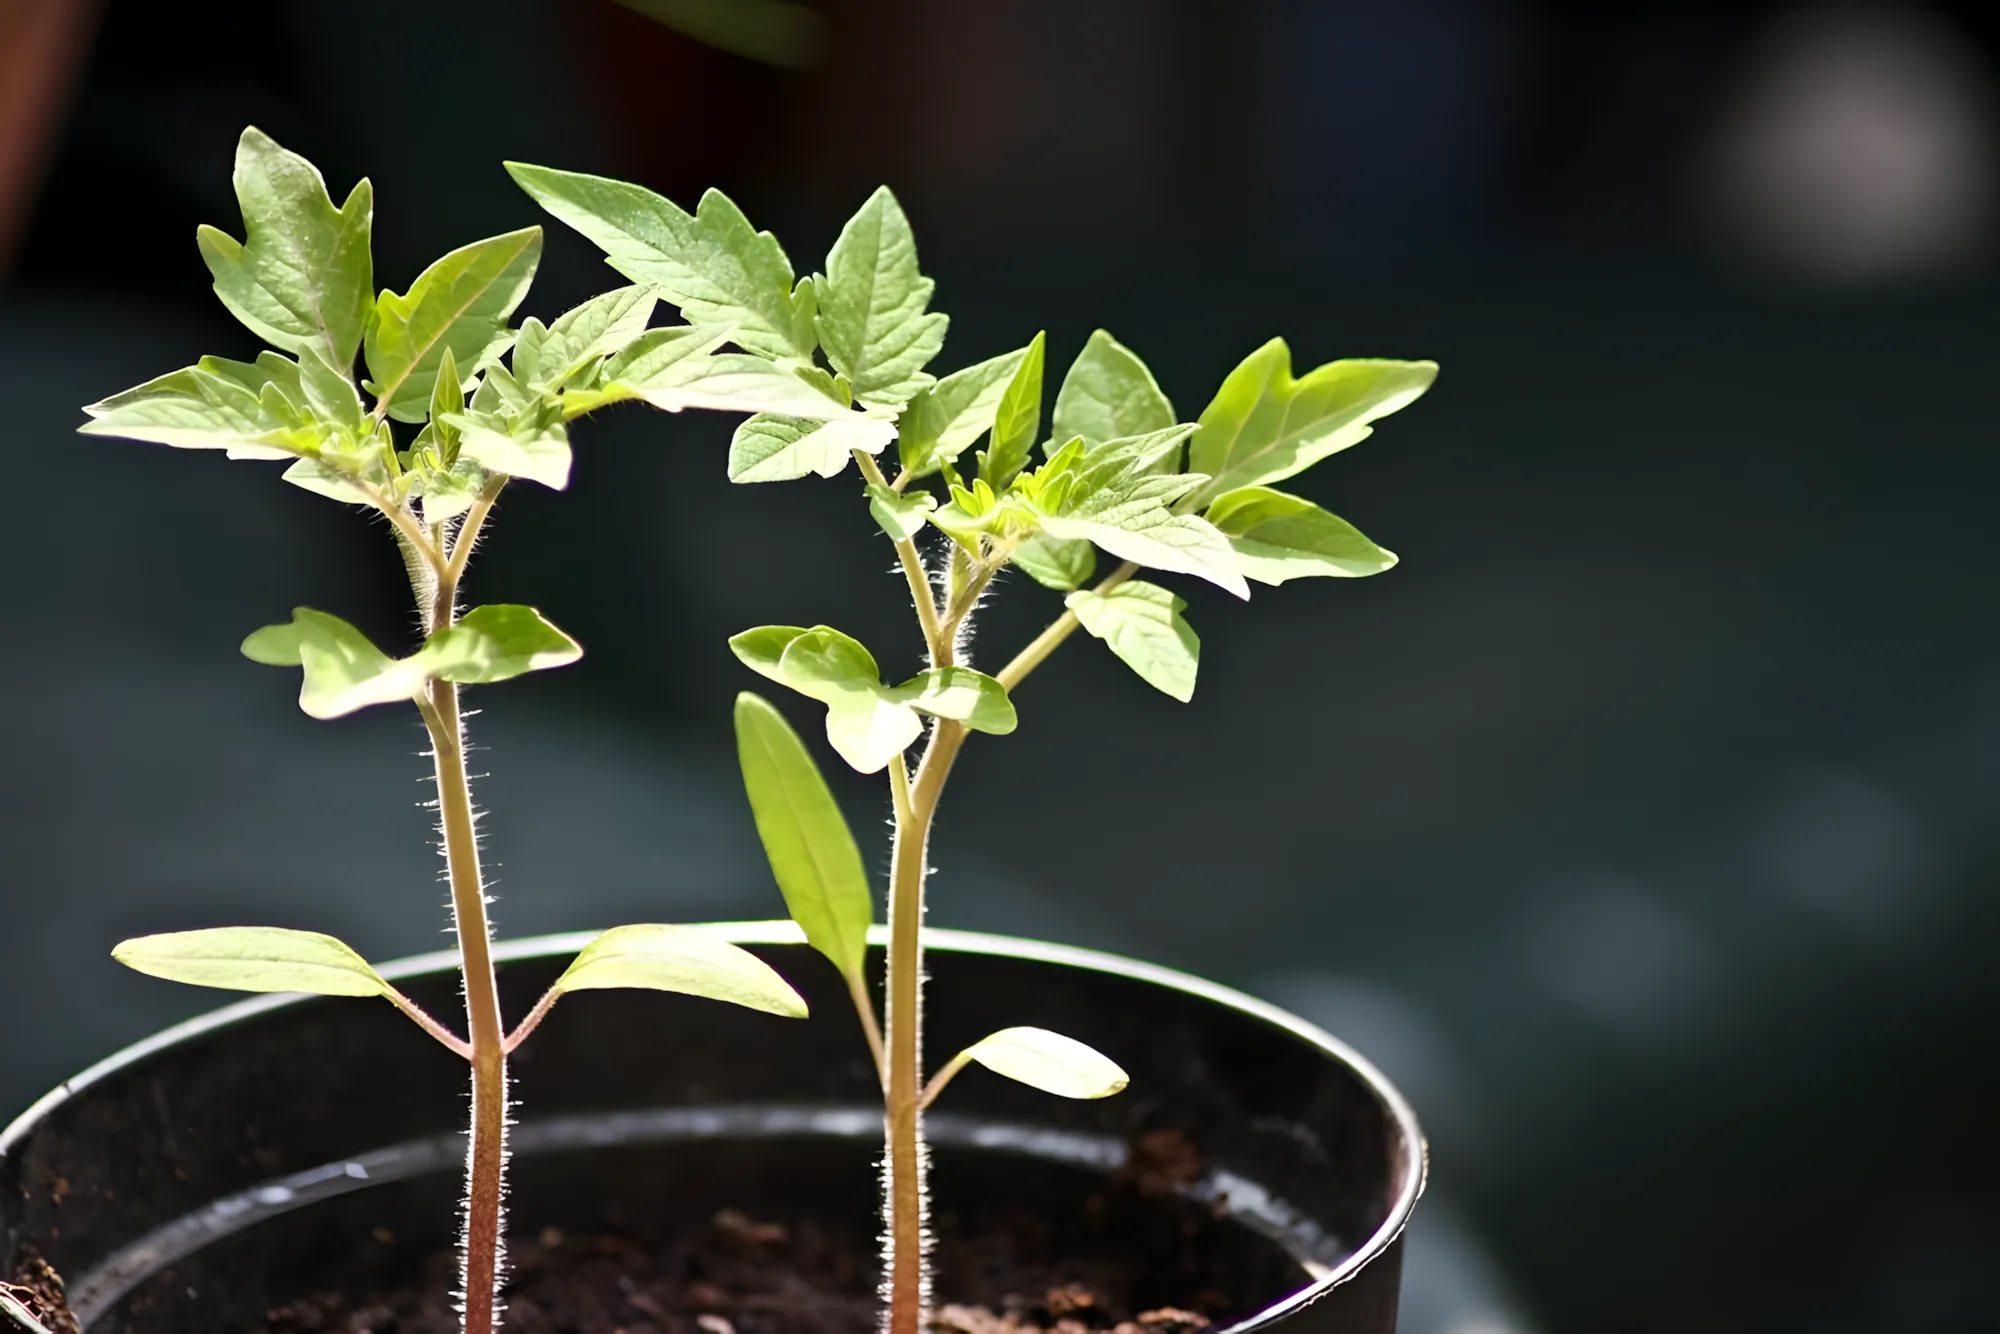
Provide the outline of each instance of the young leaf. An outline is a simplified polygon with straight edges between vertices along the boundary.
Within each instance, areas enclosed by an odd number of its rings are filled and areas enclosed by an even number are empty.
[[[187,984],[254,992],[300,992],[325,995],[368,996],[391,994],[389,986],[360,955],[336,938],[322,933],[266,927],[230,927],[153,935],[124,940],[111,952],[115,960],[141,973]]]
[[[827,706],[826,736],[837,753],[860,773],[876,773],[921,736],[922,720],[903,698],[881,682],[876,662],[861,643],[830,627],[767,626],[745,632],[730,640],[732,650],[746,666]]]
[[[214,280],[214,291],[231,313],[267,343],[295,354],[315,349],[332,367],[351,367],[367,324],[373,295],[371,254],[372,186],[360,180],[339,210],[334,208],[321,175],[312,164],[253,127],[243,131],[236,153],[234,183],[247,237],[242,243],[211,225],[198,228],[197,244]]]
[[[1000,399],[1029,351],[1025,348],[983,361],[946,376],[910,400],[898,419],[900,464],[915,479],[927,476],[955,458],[993,427]]]
[[[999,493],[1027,463],[1040,424],[1046,334],[1038,333],[1029,345],[999,400],[988,450],[980,454],[978,476]]]
[[[1175,412],[1144,362],[1102,328],[1094,332],[1072,365],[1058,393],[1053,413],[1053,440],[1062,441],[1079,436],[1093,444],[1144,435],[1174,426]]]
[[[873,913],[871,893],[858,847],[836,801],[802,741],[774,705],[746,691],[735,702],[735,728],[742,775],[759,835],[789,912],[810,943],[851,979],[860,977]]]
[[[283,480],[310,492],[344,503],[369,506],[373,501],[361,484],[347,474],[331,468],[313,459],[301,458],[281,475]]]
[[[996,1073],[1042,1091],[1071,1099],[1098,1099],[1114,1095],[1124,1089],[1130,1081],[1124,1070],[1089,1045],[1048,1030],[1034,1027],[1014,1027],[996,1032],[963,1051],[960,1058],[977,1063]]]
[[[552,669],[572,664],[582,656],[581,646],[530,606],[495,604],[473,608],[462,615],[456,624],[434,633],[415,657],[428,675],[463,684],[483,684],[501,681],[532,671]]]
[[[830,478],[846,468],[856,448],[872,454],[885,448],[894,429],[891,423],[850,413],[827,421],[760,413],[741,422],[732,438],[727,465],[728,479],[739,484],[790,480],[813,474]]]
[[[1076,589],[1091,578],[1095,571],[1096,563],[1094,548],[1088,541],[1059,539],[1039,534],[1015,547],[1008,558],[1043,586],[1066,592]]]
[[[892,192],[883,185],[847,223],[828,256],[826,276],[816,282],[818,339],[834,369],[849,378],[856,398],[874,405],[900,405],[935,381],[923,369],[943,346],[948,320],[943,314],[925,313],[936,284],[920,273],[913,234],[907,218]]]
[[[610,928],[588,944],[556,982],[551,991],[560,994],[590,989],[640,988],[692,995],[787,1017],[807,1017],[807,1003],[768,965],[754,955],[706,930],[683,926],[644,924]]]
[[[1204,519],[1171,513],[1158,499],[1141,498],[1074,515],[1042,518],[1041,530],[1054,538],[1087,540],[1115,556],[1153,569],[1195,575],[1247,600],[1250,590],[1237,566],[1229,540]]]
[[[1195,689],[1200,645],[1196,634],[1180,614],[1186,603],[1162,587],[1135,580],[1122,583],[1105,592],[1083,591],[1072,593],[1065,602],[1086,631],[1102,641],[1148,683],[1181,702],[1189,702]]]
[[[628,286],[594,297],[560,316],[548,328],[539,353],[539,378],[523,376],[531,385],[557,391],[592,361],[621,352],[646,331],[658,298],[645,287]],[[515,372],[520,373],[518,349]]]
[[[456,413],[442,419],[446,426],[460,434],[459,455],[493,472],[530,481],[558,490],[565,489],[573,458],[565,427],[560,421],[539,421],[536,414],[512,417],[486,413]]]
[[[909,495],[899,494],[884,484],[871,483],[866,488],[871,513],[885,533],[895,542],[908,541],[926,526],[927,517],[937,506],[936,496],[920,491]]]
[[[794,286],[792,265],[771,233],[755,231],[734,204],[718,191],[707,191],[693,216],[656,193],[625,182],[508,161],[507,171],[540,205],[603,249],[611,266],[635,282],[648,285],[681,310],[690,323],[724,323],[737,326],[733,338],[744,350],[769,357],[810,360],[815,347],[815,299],[810,281]]]
[[[1267,342],[1231,372],[1201,416],[1200,427],[1190,447],[1190,470],[1211,475],[1196,504],[1227,492],[1289,477],[1368,436],[1373,421],[1400,409],[1419,397],[1436,378],[1437,364],[1428,361],[1348,360],[1326,363],[1298,379],[1292,378],[1289,347],[1282,338]]]
[[[1398,563],[1395,554],[1376,545],[1344,520],[1299,497],[1264,487],[1250,487],[1227,493],[1211,503],[1206,516],[1229,538],[1236,552],[1238,565],[1246,577],[1274,585],[1305,576],[1358,577],[1381,573]]]
[[[957,721],[976,731],[998,735],[1010,734],[1017,726],[1017,714],[1004,686],[996,679],[964,666],[933,668],[893,689],[890,695],[920,712]]]
[[[451,252],[422,272],[405,295],[383,290],[377,302],[377,318],[366,334],[366,359],[373,382],[369,387],[397,421],[420,422],[424,419],[444,351],[450,348],[459,366],[475,365],[506,328],[506,323],[527,292],[539,261],[543,241],[539,226],[479,241]]]
[[[81,433],[129,438],[181,448],[222,449],[231,459],[277,459],[313,456],[326,432],[304,415],[297,365],[270,352],[253,365],[208,356],[196,364],[114,395],[83,409],[93,419],[80,428]]]
[[[300,606],[289,624],[266,626],[244,639],[241,650],[249,659],[266,665],[304,668],[299,706],[310,716],[321,719],[337,718],[366,706],[410,699],[424,682],[423,666],[413,660],[395,660],[382,653],[357,628],[335,616]]]

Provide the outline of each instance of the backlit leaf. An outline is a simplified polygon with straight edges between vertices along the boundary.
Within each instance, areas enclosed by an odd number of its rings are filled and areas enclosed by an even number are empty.
[[[1227,493],[1210,504],[1206,516],[1232,541],[1240,568],[1248,578],[1275,585],[1300,577],[1360,577],[1382,572],[1396,565],[1397,557],[1368,539],[1344,520],[1299,497],[1264,487],[1250,487]]]
[[[503,336],[507,321],[524,297],[538,265],[542,244],[541,228],[533,227],[473,243],[449,253],[422,272],[405,295],[385,290],[377,300],[377,318],[366,335],[366,351],[373,392],[397,421],[424,421],[443,352],[451,350],[458,366],[475,366],[495,340]]]
[[[953,461],[992,427],[1000,401],[1029,350],[1025,348],[983,361],[947,375],[909,401],[898,419],[900,465],[916,480],[937,471],[941,463]]]
[[[507,604],[478,606],[465,612],[455,624],[433,634],[416,657],[428,675],[463,684],[483,684],[501,681],[532,671],[552,669],[572,664],[582,656],[581,646],[530,606]]]
[[[1248,586],[1237,566],[1229,540],[1208,522],[1193,515],[1174,514],[1157,500],[1139,499],[1083,515],[1043,518],[1042,531],[1055,538],[1088,540],[1113,555],[1153,569],[1195,575],[1244,599],[1249,596]]]
[[[1094,444],[1171,428],[1177,421],[1171,404],[1142,360],[1101,328],[1094,332],[1071,366],[1058,393],[1053,413],[1053,440],[1062,441],[1079,436]]]
[[[1044,534],[1029,539],[1011,550],[1010,560],[1042,585],[1065,592],[1078,588],[1093,576],[1096,566],[1095,550],[1088,541],[1058,539]]]
[[[834,797],[801,740],[774,705],[746,691],[736,698],[735,728],[742,775],[759,835],[789,912],[810,943],[851,979],[861,975],[873,913],[872,897],[858,847]]]
[[[1027,463],[1040,425],[1045,349],[1045,333],[1036,334],[999,399],[988,449],[980,454],[978,476],[999,493]]]
[[[1181,615],[1185,602],[1164,588],[1132,579],[1104,592],[1082,591],[1071,594],[1065,603],[1086,630],[1101,641],[1148,683],[1181,702],[1190,700],[1195,689],[1200,646],[1198,637]]]
[[[382,653],[355,627],[341,619],[310,608],[295,608],[293,622],[261,628],[245,639],[240,650],[251,660],[268,665],[303,667],[300,708],[311,717],[326,719],[340,717],[366,706],[411,699],[424,681],[423,667],[411,660],[395,660]]]
[[[897,493],[886,485],[871,483],[866,488],[871,513],[885,533],[893,540],[899,542],[910,540],[926,525],[927,517],[937,506],[936,496],[920,491],[906,495]]]
[[[1123,1090],[1130,1081],[1125,1071],[1103,1054],[1081,1042],[1043,1028],[1014,1027],[998,1031],[966,1049],[962,1056],[1006,1077],[1048,1093],[1072,1099],[1096,1099],[1111,1096]]]
[[[653,924],[612,927],[587,944],[552,988],[559,994],[591,989],[638,988],[692,995],[788,1017],[807,1017],[807,1004],[767,963],[710,931],[695,927]]]
[[[390,994],[388,985],[362,957],[338,939],[321,933],[266,927],[228,927],[153,935],[125,940],[111,951],[114,959],[135,971],[181,983],[253,992],[300,992],[325,995],[369,996]]]
[[[921,274],[911,225],[893,194],[886,186],[879,188],[845,226],[827,258],[827,273],[816,285],[818,298],[817,337],[834,369],[849,378],[856,399],[878,405],[900,405],[935,381],[923,369],[942,348],[948,322],[946,315],[926,312],[935,284]]]
[[[997,735],[1010,734],[1017,726],[1017,714],[1004,686],[995,679],[968,667],[951,666],[931,669],[894,688],[890,695],[920,712],[955,720],[974,730]]]
[[[83,409],[93,419],[80,428],[81,433],[129,438],[181,448],[224,450],[231,459],[278,459],[316,455],[327,431],[307,416],[298,365],[274,353],[264,353],[254,365],[212,357],[117,394]]]
[[[726,471],[731,482],[752,483],[791,480],[811,474],[832,478],[846,468],[856,448],[872,454],[885,448],[894,430],[892,423],[849,412],[832,421],[760,413],[741,422],[732,438]]]
[[[213,277],[215,293],[238,319],[267,343],[295,354],[315,349],[332,367],[351,367],[365,330],[373,297],[371,254],[372,188],[364,178],[336,211],[320,174],[312,164],[253,127],[243,131],[235,156],[234,185],[244,221],[245,240],[240,242],[218,228],[204,225],[197,232],[198,247]]]
[[[1371,433],[1370,423],[1411,403],[1429,387],[1438,372],[1434,362],[1363,359],[1330,362],[1294,380],[1288,346],[1283,339],[1272,339],[1231,371],[1202,415],[1190,448],[1189,470],[1211,476],[1197,503],[1227,492],[1292,476],[1331,454],[1354,445]]]
[[[630,183],[509,161],[509,174],[544,208],[598,245],[613,268],[680,308],[688,322],[734,324],[734,340],[745,349],[768,357],[809,360],[815,348],[815,298],[810,281],[794,285],[792,266],[774,236],[754,230],[738,208],[717,190],[707,191],[693,216],[658,194]]]

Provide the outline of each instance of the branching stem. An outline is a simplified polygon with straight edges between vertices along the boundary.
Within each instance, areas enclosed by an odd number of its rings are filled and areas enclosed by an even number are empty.
[[[428,1034],[462,1059],[472,1060],[472,1049],[470,1044],[446,1028],[397,989],[391,987],[386,994],[387,999]]]
[[[912,540],[907,538],[894,541],[896,551],[907,580],[927,645],[931,650],[934,666],[947,665],[936,658],[937,647],[943,640],[935,592]],[[863,476],[872,485],[888,485],[873,456],[857,448],[852,452]]]
[[[1010,692],[1077,629],[1079,623],[1073,611],[1066,612],[1047,627],[994,677]],[[1140,569],[1136,563],[1126,562],[1091,590],[1098,593],[1107,592],[1130,579]]]

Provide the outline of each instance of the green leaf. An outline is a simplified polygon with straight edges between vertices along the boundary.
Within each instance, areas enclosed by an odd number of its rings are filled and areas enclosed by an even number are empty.
[[[508,679],[525,673],[570,665],[582,657],[581,646],[530,606],[507,604],[478,606],[464,613],[456,624],[434,633],[416,657],[428,675],[462,684],[486,684]]]
[[[938,471],[941,464],[957,459],[970,445],[992,428],[1001,399],[1030,350],[1025,348],[972,365],[946,376],[910,400],[898,419],[900,464],[914,480]]]
[[[736,698],[735,727],[742,775],[759,835],[789,912],[810,943],[851,979],[860,978],[874,906],[858,847],[834,797],[800,738],[771,703],[747,691]]]
[[[1202,415],[1190,449],[1190,470],[1211,476],[1196,503],[1227,492],[1292,476],[1322,459],[1362,441],[1371,431],[1370,423],[1411,403],[1429,387],[1438,372],[1434,362],[1362,359],[1330,362],[1297,379],[1292,378],[1289,348],[1283,339],[1272,339],[1231,371]]]
[[[1189,702],[1196,686],[1200,640],[1180,614],[1186,603],[1166,589],[1135,579],[1120,584],[1105,592],[1081,591],[1071,594],[1065,603],[1088,632],[1103,642],[1144,680],[1179,701]]]
[[[1045,333],[1036,334],[999,399],[988,450],[980,454],[978,476],[1000,493],[1028,461],[1040,423],[1045,349]]]
[[[1158,499],[1139,498],[1080,515],[1042,518],[1041,529],[1054,538],[1087,540],[1115,556],[1153,569],[1194,575],[1247,600],[1249,592],[1228,539],[1204,519],[1171,513]]]
[[[572,464],[572,451],[565,428],[560,421],[539,422],[533,415],[512,418],[496,414],[464,413],[447,415],[442,421],[460,434],[459,455],[493,472],[536,482],[556,490],[565,489]]]
[[[372,186],[360,180],[339,210],[334,209],[323,178],[312,164],[253,127],[242,132],[235,158],[234,183],[247,237],[242,243],[210,225],[198,228],[197,244],[214,280],[214,291],[231,313],[268,344],[295,353],[317,350],[333,367],[351,367],[367,324],[372,302]]]
[[[559,994],[591,989],[638,988],[692,995],[788,1017],[807,1017],[807,1004],[774,970],[751,953],[702,928],[656,924],[618,926],[602,933],[583,949],[551,989]]]
[[[273,353],[265,353],[254,365],[207,356],[196,364],[109,397],[83,409],[93,419],[78,429],[85,434],[121,437],[191,449],[223,449],[231,459],[278,459],[316,455],[327,432],[305,414],[298,365]]]
[[[373,501],[361,484],[351,476],[312,459],[299,459],[281,475],[283,480],[310,492],[344,503],[360,505],[372,505]]]
[[[373,645],[359,630],[339,618],[308,608],[296,608],[291,623],[264,627],[246,638],[241,648],[245,656],[264,665],[304,668],[299,705],[310,716],[322,719],[340,717],[366,706],[412,699],[431,676],[466,684],[492,683],[531,671],[564,666],[581,657],[581,647],[529,606],[495,605],[471,609],[456,625],[437,631],[415,655],[393,660]]]
[[[1359,577],[1381,573],[1398,563],[1395,554],[1379,547],[1344,520],[1299,497],[1264,487],[1250,487],[1227,493],[1211,503],[1206,516],[1232,541],[1240,570],[1249,578],[1275,585],[1300,577]]]
[[[328,364],[319,352],[309,349],[300,355],[298,366],[300,385],[305,407],[319,420],[354,431],[361,429],[365,413],[359,393],[347,372]]]
[[[304,671],[299,707],[310,716],[323,720],[338,717],[370,705],[411,699],[424,682],[423,667],[412,660],[395,660],[382,653],[358,629],[337,617],[308,608],[295,608],[292,623],[264,627],[245,638],[240,651],[251,660],[271,666],[303,667]]]
[[[665,198],[643,187],[604,178],[508,161],[507,171],[539,204],[604,250],[610,266],[634,281],[654,288],[692,323],[735,324],[734,340],[746,350],[769,357],[811,359],[815,346],[815,298],[810,281],[794,285],[791,264],[772,234],[754,230],[737,207],[718,191],[708,190],[692,216]]]
[[[494,341],[503,335],[509,318],[525,296],[539,262],[542,244],[540,227],[532,227],[473,243],[449,253],[422,272],[405,295],[384,290],[377,302],[377,319],[366,336],[366,355],[374,392],[396,421],[423,421],[443,354],[449,348],[459,365],[476,364]]]
[[[1082,1042],[1045,1029],[1030,1027],[1013,1027],[996,1032],[963,1051],[962,1058],[979,1064],[996,1073],[1042,1091],[1071,1099],[1096,1099],[1111,1096],[1123,1090],[1130,1082],[1126,1072],[1104,1055]]]
[[[878,405],[900,405],[935,381],[923,368],[937,355],[945,339],[948,317],[926,311],[936,284],[920,273],[914,237],[908,219],[891,191],[883,185],[846,224],[828,256],[826,276],[816,282],[819,309],[816,322],[818,337],[832,367],[851,381],[856,399]]]
[[[1004,686],[996,679],[964,666],[929,669],[890,691],[888,697],[897,700],[922,713],[957,721],[974,730],[997,735],[1012,733],[1017,725],[1017,714]]]
[[[523,367],[523,347],[517,342],[512,371],[523,384],[546,391],[562,390],[594,361],[621,352],[645,332],[658,298],[648,287],[630,286],[604,293],[568,311],[549,326],[530,355],[532,366]]]
[[[147,975],[189,984],[253,992],[300,992],[325,995],[360,996],[389,995],[392,989],[362,957],[340,940],[321,933],[268,927],[228,927],[153,935],[124,940],[111,952],[114,960]]]
[[[1066,374],[1054,406],[1052,439],[1062,441],[1079,436],[1093,444],[1143,435],[1173,427],[1176,421],[1175,410],[1142,360],[1103,329],[1094,332]]]
[[[1044,586],[1065,592],[1079,587],[1093,576],[1096,566],[1095,550],[1088,541],[1059,539],[1039,534],[1016,546],[1010,554],[1010,561]]]
[[[882,683],[874,657],[858,641],[830,627],[767,626],[740,633],[729,641],[733,652],[751,669],[826,705],[828,741],[847,763],[864,774],[878,771],[917,740],[923,728],[919,712],[954,719],[975,729],[1003,735],[1015,727],[1014,709],[999,681],[967,668],[933,669],[892,688]]]
[[[909,541],[926,525],[928,515],[937,508],[936,496],[920,491],[910,495],[899,494],[883,483],[870,483],[866,488],[871,513],[885,533],[895,542]]]
[[[846,467],[856,449],[873,454],[885,448],[894,429],[891,423],[850,413],[827,421],[760,413],[741,422],[733,436],[726,467],[731,482],[752,483],[792,480],[811,474],[832,478]]]

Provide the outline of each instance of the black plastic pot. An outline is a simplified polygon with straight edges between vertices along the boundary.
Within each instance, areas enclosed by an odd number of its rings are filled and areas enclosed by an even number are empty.
[[[1199,1279],[1228,1300],[1221,1322],[1232,1330],[1388,1334],[1395,1328],[1403,1230],[1424,1183],[1424,1145],[1410,1107],[1367,1063],[1313,1026],[1243,995],[1176,973],[1104,954],[942,930],[930,934],[927,1049],[936,1057],[1008,1024],[1038,1024],[1070,1033],[1113,1055],[1133,1077],[1127,1092],[1099,1103],[1060,1101],[975,1070],[962,1076],[929,1118],[939,1230],[1008,1210],[1033,1210],[1063,1247],[1116,1251]],[[163,1032],[69,1080],[0,1134],[0,1216],[7,1274],[31,1247],[68,1278],[72,1305],[93,1334],[222,1334],[252,1328],[269,1306],[318,1290],[392,1283],[453,1242],[462,1152],[465,1068],[384,1004],[344,999],[257,997]],[[838,977],[781,922],[719,927],[772,962],[811,1002],[815,1018],[799,1023],[655,992],[588,992],[566,999],[512,1061],[518,1106],[510,1216],[515,1227],[661,1229],[705,1219],[721,1208],[870,1229],[882,1121],[861,1042]],[[508,1013],[522,1014],[587,936],[518,941],[499,950]],[[1199,1150],[1200,1175],[1149,1194],[1119,1183],[1136,1136],[1178,1130]],[[433,954],[383,970],[434,1014],[454,1011],[458,984],[448,956]]]

